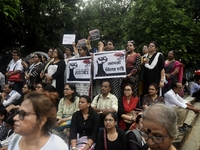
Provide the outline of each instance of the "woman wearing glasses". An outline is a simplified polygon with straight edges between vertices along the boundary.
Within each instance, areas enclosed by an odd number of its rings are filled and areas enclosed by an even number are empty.
[[[154,104],[156,105],[152,105],[147,109],[146,109],[142,115],[143,123],[143,128],[141,129],[141,133],[143,137],[146,141],[148,146],[149,146],[150,150],[176,150],[176,148],[172,145],[172,141],[175,139],[178,132],[177,125],[177,118],[176,114],[172,109],[168,107],[163,104]]]
[[[124,130],[126,131],[129,130],[129,129],[132,124],[134,120],[135,122],[136,116],[136,115],[134,116],[132,112],[133,112],[133,111],[136,107],[138,103],[139,99],[138,97],[133,96],[133,89],[134,89],[132,84],[127,84],[126,86],[125,84],[124,90],[124,94],[121,101],[119,101],[119,107],[118,114],[120,119],[119,122],[119,127]]]
[[[153,83],[151,84],[150,85],[148,91],[149,94],[144,95],[143,99],[142,103],[143,101],[143,108],[145,109],[149,107],[151,105],[157,103],[164,103],[164,99],[163,97],[158,95],[158,92],[159,88],[157,84]]]
[[[50,150],[48,149],[55,150],[68,150],[68,147],[66,143],[59,137],[55,135],[50,133],[50,131],[54,126],[56,119],[56,110],[55,105],[49,95],[49,97],[41,93],[33,92],[34,93],[30,93],[27,97],[22,103],[19,109],[18,116],[17,114],[14,118],[15,123],[14,124],[14,132],[20,135],[16,135],[9,144],[8,149],[9,150],[32,150],[30,149],[39,150],[37,149],[46,150]]]
[[[115,113],[109,113],[111,112],[107,113],[105,117],[104,122],[105,129],[101,130],[100,131],[97,138],[97,143],[95,150],[128,150],[127,145],[127,138],[125,132],[119,128],[116,127],[117,123],[117,117]]]
[[[158,52],[157,53],[158,45],[156,42],[152,41],[151,43],[150,41],[148,48],[149,48],[149,52],[147,56],[144,59],[144,66],[143,83],[143,95],[148,94],[148,90],[149,86],[151,83],[155,83],[159,85],[160,88],[163,88],[164,86],[164,59],[162,53]]]

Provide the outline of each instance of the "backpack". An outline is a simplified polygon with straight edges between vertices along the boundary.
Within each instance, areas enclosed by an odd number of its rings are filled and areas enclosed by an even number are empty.
[[[135,146],[136,144],[138,148],[141,149],[142,149],[142,138],[140,132],[136,129],[132,130],[128,130],[126,133],[126,134],[128,141],[128,146],[130,142],[135,144]],[[130,136],[130,134],[134,134],[136,138],[136,140],[132,139]]]

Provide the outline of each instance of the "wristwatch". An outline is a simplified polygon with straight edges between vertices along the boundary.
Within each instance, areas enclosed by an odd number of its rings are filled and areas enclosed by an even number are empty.
[[[101,114],[104,112],[102,111],[98,112]]]

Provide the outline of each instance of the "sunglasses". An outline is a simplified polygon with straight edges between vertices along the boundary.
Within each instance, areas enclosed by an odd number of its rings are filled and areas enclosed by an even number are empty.
[[[32,115],[36,115],[36,114],[29,112],[25,112],[24,110],[20,110],[16,113],[19,115],[19,119],[22,121],[23,121],[25,116]]]

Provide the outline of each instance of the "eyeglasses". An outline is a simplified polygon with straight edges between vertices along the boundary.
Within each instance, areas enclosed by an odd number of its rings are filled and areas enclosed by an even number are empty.
[[[39,58],[36,56],[32,57],[35,58]]]
[[[124,89],[124,91],[131,91],[131,89]]]
[[[115,120],[113,119],[104,119],[104,122],[108,122],[106,121],[112,122]]]
[[[154,143],[158,144],[162,144],[165,139],[170,135],[168,133],[167,135],[163,137],[151,136],[147,134],[143,133],[145,132],[139,131],[141,132],[141,136],[145,139],[146,143],[149,139],[150,137]]]
[[[35,114],[30,112],[26,112],[22,110],[20,110],[16,113],[19,115],[19,119],[22,121],[23,121],[25,116],[32,115],[37,115]]]
[[[66,88],[63,89],[69,91],[67,90],[71,90],[72,89]]]
[[[149,88],[148,90],[155,90],[157,89],[153,89]]]

